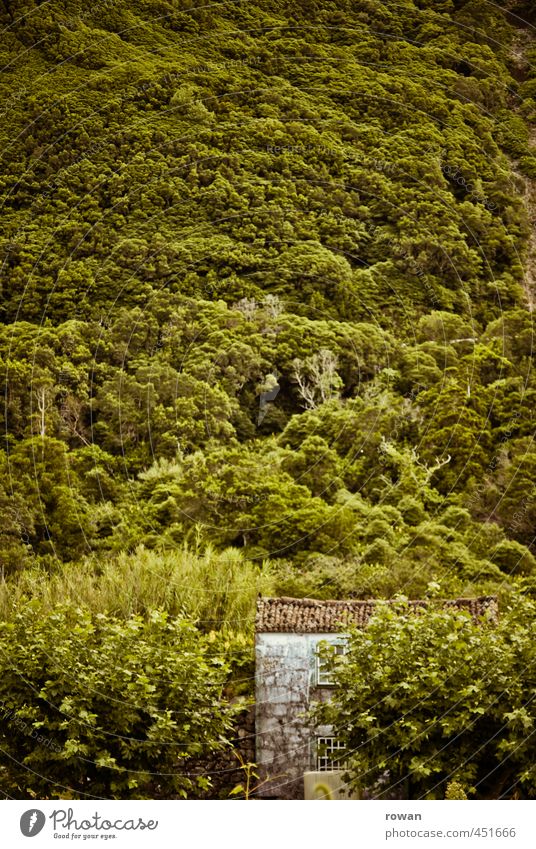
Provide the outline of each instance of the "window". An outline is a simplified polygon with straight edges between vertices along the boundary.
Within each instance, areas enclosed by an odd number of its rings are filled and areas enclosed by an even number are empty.
[[[323,641],[317,645],[316,664],[316,684],[319,686],[333,686],[335,683],[333,670],[331,668],[330,658],[325,655],[323,650],[327,648],[331,649],[331,651],[336,656],[344,655],[346,652],[346,644],[343,642],[329,643]]]
[[[344,759],[345,745],[339,738],[332,736],[317,737],[316,764],[317,771],[331,771],[341,769],[344,765]]]

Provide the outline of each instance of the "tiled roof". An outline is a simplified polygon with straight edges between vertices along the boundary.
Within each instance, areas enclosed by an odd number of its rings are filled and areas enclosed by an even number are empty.
[[[261,632],[326,633],[340,631],[345,622],[362,627],[366,625],[377,603],[377,600],[318,600],[305,598],[299,599],[285,597],[275,598],[259,597],[257,602],[256,631]],[[497,615],[497,599],[492,596],[469,599],[462,598],[441,602],[445,606],[468,610],[474,618],[481,617],[488,609],[495,619]],[[428,603],[425,599],[408,602],[412,608],[426,607]]]

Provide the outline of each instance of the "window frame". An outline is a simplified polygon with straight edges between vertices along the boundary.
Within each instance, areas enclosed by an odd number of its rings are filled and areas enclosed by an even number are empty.
[[[316,736],[315,763],[317,772],[332,772],[343,769],[345,765],[345,760],[335,760],[330,756],[337,752],[346,752],[346,747],[338,736],[327,734]]]
[[[316,645],[315,650],[315,683],[317,687],[334,687],[336,682],[333,676],[333,672],[325,669],[325,659],[319,654],[319,647],[323,644],[327,644],[334,649],[334,655],[343,656],[347,653],[347,639],[339,638],[334,640],[324,639],[320,640]]]

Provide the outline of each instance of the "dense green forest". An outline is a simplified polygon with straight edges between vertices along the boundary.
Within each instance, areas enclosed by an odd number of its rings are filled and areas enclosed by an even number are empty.
[[[105,718],[117,735],[145,735],[155,749],[108,746],[105,732],[82,735],[81,726],[100,724],[107,700],[72,691],[81,646],[94,638],[111,670],[122,640],[132,663],[168,670],[171,640],[179,639],[197,653],[215,702],[213,735],[200,722],[180,763],[219,747],[235,710],[225,699],[251,691],[250,649],[256,593],[320,597],[455,596],[536,592],[536,466],[532,312],[536,299],[536,19],[530,3],[435,0],[266,0],[192,6],[191,0],[55,0],[0,2],[2,209],[0,236],[2,311],[0,345],[3,444],[0,454],[1,704],[14,703],[24,722],[47,728],[59,746],[36,754],[24,729],[0,719],[0,735],[9,755],[0,762],[0,790],[7,795],[136,797],[208,792],[205,779],[152,780],[151,766],[184,730],[160,675],[149,714]],[[59,682],[49,651],[57,634],[65,635],[65,679]],[[184,710],[192,712],[203,693],[193,679]],[[140,636],[161,644],[157,658],[139,648]],[[115,694],[127,686],[118,669]]]

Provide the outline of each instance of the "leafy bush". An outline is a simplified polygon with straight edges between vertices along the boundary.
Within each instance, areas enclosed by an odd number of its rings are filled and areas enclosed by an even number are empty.
[[[346,744],[348,772],[351,784],[367,789],[376,798],[443,798],[447,783],[454,780],[478,798],[508,797],[520,793],[536,799],[536,771],[533,755],[533,738],[536,728],[536,703],[534,697],[536,682],[536,603],[529,601],[515,600],[497,622],[487,618],[475,622],[467,612],[432,605],[416,614],[407,610],[404,603],[379,605],[365,630],[352,631],[347,656],[338,660],[334,673],[337,682],[331,703],[318,706],[314,717],[319,724],[332,724]]]
[[[0,739],[4,754],[0,768],[2,792],[16,798],[160,798],[191,797],[206,791],[210,779],[196,772],[196,761],[225,746],[236,711],[221,696],[229,671],[220,640],[201,636],[189,621],[154,611],[144,620],[136,615],[124,620],[65,606],[48,610],[34,602],[7,623],[0,623]]]
[[[527,550],[524,546],[514,540],[502,540],[490,554],[490,559],[503,571],[510,574],[518,572],[525,574],[529,574],[535,571],[536,567],[536,561],[531,552]]]

